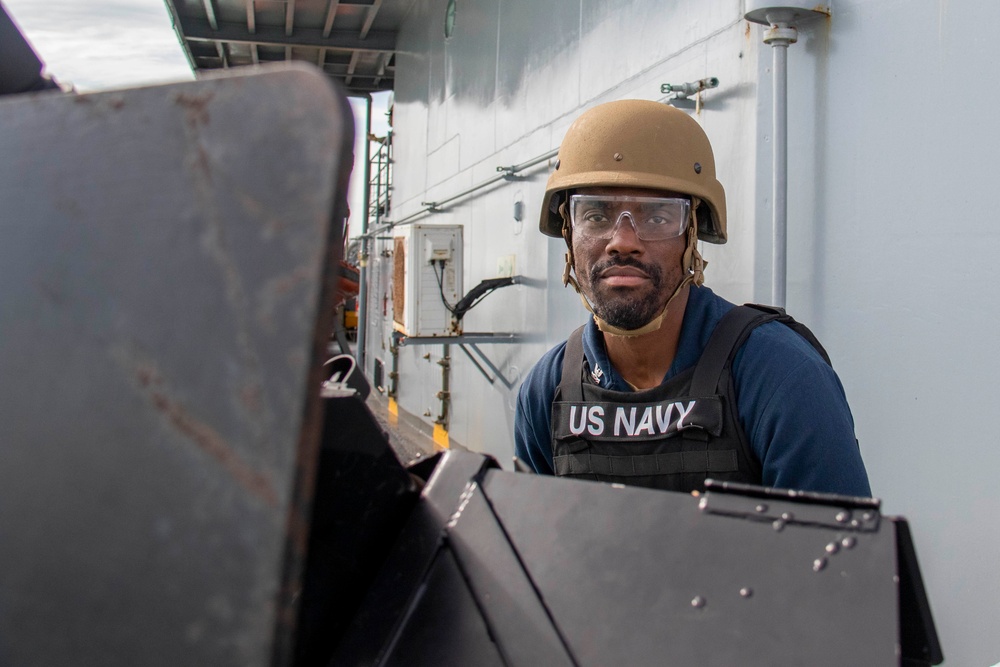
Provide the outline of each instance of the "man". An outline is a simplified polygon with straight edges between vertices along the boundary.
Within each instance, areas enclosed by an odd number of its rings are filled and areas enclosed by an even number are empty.
[[[809,330],[777,310],[734,306],[702,286],[704,265],[696,241],[726,242],[725,192],[716,178],[713,152],[703,129],[683,111],[652,101],[627,100],[600,105],[583,114],[568,130],[546,190],[540,225],[543,234],[564,238],[569,249],[564,281],[573,284],[594,318],[538,361],[520,388],[515,423],[515,454],[538,472],[688,492],[703,489],[706,478],[783,488],[868,496],[870,490],[843,387]]]

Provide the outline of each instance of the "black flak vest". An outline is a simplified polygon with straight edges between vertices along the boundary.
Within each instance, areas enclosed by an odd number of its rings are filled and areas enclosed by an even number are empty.
[[[754,328],[769,321],[781,322],[809,341],[829,365],[829,357],[810,331],[778,308],[752,304],[734,307],[717,324],[697,364],[653,389],[635,392],[620,392],[601,388],[589,381],[582,345],[582,327],[571,333],[565,348],[562,375],[551,410],[553,467],[556,475],[685,492],[705,489],[705,479],[761,484],[761,467],[739,422],[731,369],[733,358]]]

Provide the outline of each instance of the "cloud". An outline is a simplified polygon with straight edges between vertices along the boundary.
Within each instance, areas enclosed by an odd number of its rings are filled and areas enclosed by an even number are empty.
[[[193,75],[171,23],[163,0],[2,0],[8,12],[12,16],[46,65],[46,71],[63,84],[74,84],[80,92],[192,79]]]

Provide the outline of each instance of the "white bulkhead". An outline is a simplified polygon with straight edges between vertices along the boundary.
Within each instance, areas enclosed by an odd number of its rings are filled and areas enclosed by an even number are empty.
[[[845,386],[874,492],[887,512],[909,517],[948,665],[986,665],[1000,662],[1000,636],[990,630],[1000,614],[1000,490],[1000,436],[991,416],[1000,357],[995,335],[1000,326],[1000,229],[996,214],[999,89],[994,31],[1000,23],[1000,5],[972,0],[834,0],[831,16],[803,25],[788,52],[789,178],[787,308],[824,343]],[[499,375],[451,345],[447,430],[451,441],[511,463],[516,389],[533,362],[588,317],[571,289],[562,287],[564,244],[538,233],[538,212],[553,157],[430,212],[419,211],[555,149],[575,116],[597,103],[624,98],[666,100],[661,86],[717,77],[720,86],[702,93],[692,113],[709,134],[729,204],[729,244],[704,246],[707,286],[734,302],[771,300],[772,48],[762,43],[763,27],[744,20],[745,3],[735,0],[456,0],[452,36],[444,37],[449,0],[416,1],[397,43],[393,120],[393,188],[386,220],[461,229],[462,294],[484,279],[514,274],[522,281],[487,296],[462,322],[463,333],[514,335],[475,341]],[[393,237],[414,234],[407,224],[379,236],[371,248],[366,371],[392,368]],[[400,346],[396,362],[398,407],[431,425],[440,414],[442,345]]]

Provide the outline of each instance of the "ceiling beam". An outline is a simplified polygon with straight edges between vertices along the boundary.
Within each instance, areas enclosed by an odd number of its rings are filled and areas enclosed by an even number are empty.
[[[220,59],[222,63],[222,68],[229,69],[229,63],[225,52],[224,45],[217,41],[215,45]]]
[[[386,64],[387,61],[390,56],[385,53],[380,53],[377,58],[376,67],[376,76],[374,81],[374,85],[378,86],[385,74]]]
[[[329,3],[324,27],[323,34],[323,38],[329,38],[336,16],[339,4],[339,0],[329,0]]]
[[[293,39],[288,37],[282,27],[258,25],[255,34],[250,34],[244,25],[237,23],[218,23],[218,29],[213,29],[207,21],[182,17],[180,27],[185,39],[196,41],[213,41],[243,43],[254,43],[271,46],[295,46],[347,50],[359,50],[375,52],[391,52],[395,50],[396,34],[391,32],[369,32],[365,39],[360,38],[355,32],[342,30],[332,31],[328,37],[324,37],[321,29],[300,28]]]
[[[218,28],[217,18],[216,17],[213,0],[203,0],[203,4],[209,25],[214,29]]]
[[[368,10],[365,21],[361,31],[360,36],[363,40],[366,38],[378,12],[380,10],[383,0],[375,0]]]
[[[247,22],[247,28],[249,33],[254,34],[256,29],[255,24],[255,0],[246,0]]]
[[[345,79],[345,84],[350,85],[353,78],[354,74],[357,64],[359,56],[360,51],[354,51],[351,55],[350,63],[349,63],[347,71],[347,75]]]
[[[286,0],[285,35],[291,38],[294,28],[295,0]]]

